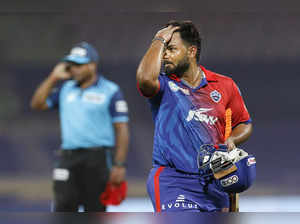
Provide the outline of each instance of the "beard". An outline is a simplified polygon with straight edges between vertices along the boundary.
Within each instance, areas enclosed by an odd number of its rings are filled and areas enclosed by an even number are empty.
[[[167,76],[168,74],[168,76],[172,74],[174,74],[179,78],[181,78],[184,74],[189,68],[190,64],[187,58],[184,58],[183,60],[178,63],[178,65],[172,68],[168,66],[165,66],[166,63],[164,63],[164,69]]]
[[[73,79],[78,82],[76,83],[80,86],[84,83],[88,81],[92,78],[92,75],[89,73],[80,73],[82,74],[73,75],[72,79]]]

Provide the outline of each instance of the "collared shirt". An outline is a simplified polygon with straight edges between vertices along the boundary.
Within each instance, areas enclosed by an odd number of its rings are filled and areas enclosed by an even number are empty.
[[[67,150],[72,149],[98,147],[111,147],[115,146],[115,136],[113,123],[120,122],[128,122],[128,111],[127,104],[119,87],[116,83],[108,80],[102,76],[99,76],[97,81],[92,85],[85,89],[80,88],[75,80],[71,80],[64,82],[61,88],[54,90],[52,94],[47,99],[47,103],[50,108],[58,108],[59,110],[62,140],[62,148]]]
[[[208,70],[201,66],[201,68],[205,75],[198,87],[192,88],[175,76],[174,75],[168,76],[161,74],[159,77],[160,88],[157,94],[153,97],[149,99],[155,125],[153,157],[153,166],[166,166],[173,167],[184,172],[193,173],[198,173],[197,160],[197,154],[199,149],[202,144],[219,144],[224,143],[225,139],[229,136],[233,128],[240,123],[246,123],[251,121],[250,117],[238,88],[231,78],[217,74]]]

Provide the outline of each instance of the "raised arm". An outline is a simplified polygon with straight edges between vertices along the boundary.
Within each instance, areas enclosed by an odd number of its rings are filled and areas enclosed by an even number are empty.
[[[157,32],[149,48],[144,56],[141,61],[138,67],[136,77],[139,88],[143,95],[148,96],[153,96],[157,91],[159,87],[159,83],[158,78],[160,72],[164,50],[171,38],[174,32],[178,27],[169,26],[164,28]]]
[[[44,110],[48,109],[48,106],[46,102],[47,97],[49,96],[53,88],[54,88],[58,81],[63,80],[70,78],[70,75],[66,70],[67,63],[60,63],[55,66],[53,70],[50,74],[38,87],[34,93],[31,99],[31,108],[37,110]]]

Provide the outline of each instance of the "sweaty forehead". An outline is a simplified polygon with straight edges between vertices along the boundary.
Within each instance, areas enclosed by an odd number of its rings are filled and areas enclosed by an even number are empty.
[[[181,37],[179,32],[174,32],[170,41],[168,45],[177,45],[175,46],[183,44]]]

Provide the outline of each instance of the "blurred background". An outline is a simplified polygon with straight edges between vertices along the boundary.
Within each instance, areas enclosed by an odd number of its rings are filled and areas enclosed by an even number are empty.
[[[149,46],[153,37],[160,27],[170,20],[192,20],[199,28],[203,37],[201,64],[210,70],[232,77],[240,88],[254,124],[254,132],[250,139],[243,147],[257,157],[257,179],[255,185],[241,196],[241,211],[300,211],[300,172],[299,157],[297,153],[300,122],[299,84],[300,32],[300,1],[261,0],[257,3],[249,1],[153,1],[81,1],[77,0],[27,1],[5,0],[0,3],[0,63],[1,67],[0,84],[0,142],[1,146],[0,175],[0,211],[49,211],[52,197],[51,181],[54,152],[60,145],[60,134],[58,116],[55,111],[39,112],[31,111],[29,107],[31,97],[36,87],[51,71],[54,65],[67,53],[73,45],[84,40],[94,45],[100,52],[100,72],[120,85],[129,104],[131,137],[128,164],[129,195],[124,207],[119,207],[117,211],[152,211],[151,204],[147,198],[145,182],[151,166],[153,131],[152,117],[146,100],[140,96],[136,88],[135,74],[139,62]]]

